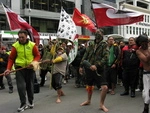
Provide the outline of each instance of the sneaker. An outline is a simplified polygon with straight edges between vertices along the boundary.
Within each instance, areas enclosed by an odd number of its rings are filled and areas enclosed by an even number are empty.
[[[41,81],[39,85],[41,87],[43,87],[44,85]]]
[[[1,86],[0,90],[6,89],[5,88],[5,86]]]
[[[25,104],[21,104],[21,105],[18,109],[18,110],[16,111],[21,112],[27,109],[29,107]]]
[[[47,77],[45,77],[45,82],[47,79]]]
[[[141,90],[139,88],[134,90],[137,92],[140,92]]]
[[[120,84],[120,87],[124,86],[123,85],[122,81]]]
[[[68,82],[65,80],[62,82],[65,84]]]
[[[34,103],[32,102],[30,103],[29,101],[28,107],[31,109],[34,107]]]
[[[81,85],[77,84],[76,83],[75,88],[80,88],[80,86]]]
[[[13,89],[11,87],[9,90],[9,93],[13,93]]]
[[[103,89],[99,88],[99,92],[100,91]]]

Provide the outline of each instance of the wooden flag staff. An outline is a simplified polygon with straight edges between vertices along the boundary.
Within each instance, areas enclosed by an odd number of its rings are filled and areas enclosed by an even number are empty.
[[[30,66],[26,66],[26,67],[19,68],[14,70],[11,70],[10,73],[11,73],[21,70],[28,68],[32,68]],[[36,64],[35,63],[36,67],[40,67],[38,66],[42,63],[50,63],[52,61],[48,60],[44,60],[46,61],[38,62]],[[1,73],[0,76],[4,76],[4,73]],[[33,67],[34,69],[34,64],[33,63]],[[6,74],[6,76],[7,76],[7,75]]]

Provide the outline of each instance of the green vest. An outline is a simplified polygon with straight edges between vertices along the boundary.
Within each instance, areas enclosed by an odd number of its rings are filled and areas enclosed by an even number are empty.
[[[53,55],[49,52],[51,50],[47,49],[47,46],[44,46],[44,53],[42,57],[42,60],[45,60],[50,59],[51,60]],[[41,63],[40,66],[42,70],[51,70],[51,66],[50,62],[48,63],[49,62],[45,63]]]
[[[115,58],[114,51],[114,46],[112,45],[109,49],[109,55],[108,66],[111,66],[114,62]]]
[[[13,48],[14,46],[17,52],[17,54],[15,62],[15,67],[19,66],[24,67],[28,66],[33,60],[34,58],[33,52],[33,48],[35,44],[36,43],[34,43],[30,41],[27,43],[23,45],[24,44],[20,44],[17,40],[17,42],[13,44]]]

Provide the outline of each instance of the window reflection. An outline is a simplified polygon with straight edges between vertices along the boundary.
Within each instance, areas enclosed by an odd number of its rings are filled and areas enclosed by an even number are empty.
[[[58,28],[59,22],[59,20],[52,20],[44,19],[36,18],[32,18],[31,21],[32,25],[35,29],[36,30],[39,32],[43,32],[56,33]]]
[[[63,6],[63,7],[67,13],[72,14],[73,12],[74,6],[75,8],[75,3],[73,2],[68,1],[64,0],[30,0],[30,8],[33,9],[42,10],[56,12],[60,12],[61,10],[61,6]],[[24,10],[24,8],[29,8],[29,0],[23,0],[22,5]]]
[[[126,26],[126,32],[128,35],[128,26]]]
[[[0,14],[0,29],[3,30],[9,30],[9,26],[7,21],[5,20],[7,20],[5,15],[4,14]]]
[[[137,31],[139,31],[137,26],[136,28],[136,35],[139,35],[139,32]]]
[[[135,36],[135,27],[133,27],[133,33]]]

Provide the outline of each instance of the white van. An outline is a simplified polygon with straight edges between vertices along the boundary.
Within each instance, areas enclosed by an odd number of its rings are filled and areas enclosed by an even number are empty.
[[[9,48],[7,49],[11,49],[13,43],[17,41],[18,35],[18,31],[9,31],[1,30],[0,33],[0,40],[2,44],[3,45],[7,47]],[[40,37],[40,44],[47,45],[50,38],[51,38],[51,40],[58,38],[56,36],[52,36],[51,37],[52,33],[45,33],[49,35],[45,36],[40,34],[44,34],[43,33],[39,33]]]
[[[7,31],[9,32],[1,31],[0,34],[0,40],[3,46],[7,47],[9,50],[11,49],[12,45],[17,39],[18,37],[17,32],[13,32]]]

